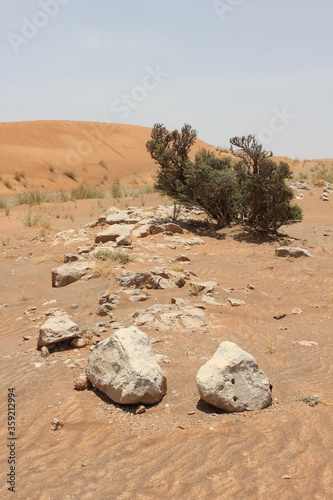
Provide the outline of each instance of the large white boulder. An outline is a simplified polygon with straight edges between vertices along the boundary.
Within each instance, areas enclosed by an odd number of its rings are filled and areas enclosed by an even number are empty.
[[[204,365],[199,370],[196,377],[196,381],[200,396],[202,400],[216,407],[228,412],[239,412],[247,410],[260,410],[270,405],[272,400],[272,386],[264,373],[258,366],[257,362],[254,357],[242,349],[235,343],[223,341],[211,359]]]
[[[93,385],[108,396],[114,402],[122,404],[153,404],[161,400],[166,393],[166,378],[155,359],[149,337],[137,327],[133,327],[119,329],[107,339],[99,343],[94,349],[88,361],[86,371],[87,377]]]

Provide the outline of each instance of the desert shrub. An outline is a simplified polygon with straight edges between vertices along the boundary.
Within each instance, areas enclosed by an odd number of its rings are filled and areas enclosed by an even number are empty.
[[[6,187],[11,190],[12,188],[12,181],[10,179],[6,178],[7,179],[3,179],[2,181],[5,186]]]
[[[107,170],[108,170],[108,165],[106,161],[102,159],[99,161],[99,165]]]
[[[112,260],[117,263],[126,264],[132,260],[131,256],[128,253],[121,250],[118,250],[112,254]]]
[[[6,209],[7,207],[7,203],[6,199],[2,198],[0,198],[0,210]]]
[[[206,150],[204,148],[196,155],[194,163],[190,162],[187,165],[185,175],[187,186],[187,191],[188,200],[192,204],[200,207],[212,218],[216,220],[218,227],[223,227],[230,223],[235,217],[237,210],[237,191],[238,187],[237,180],[237,175],[232,166],[231,160],[227,157],[221,158]]]
[[[38,225],[40,221],[41,217],[42,216],[38,213],[34,214],[31,213],[30,208],[28,212],[25,216],[24,215],[21,219],[22,222],[24,226],[29,227],[34,227]]]
[[[105,261],[107,260],[111,260],[113,252],[110,250],[105,248],[101,248],[96,252],[94,254],[94,258],[97,260]]]
[[[117,176],[113,181],[112,185],[111,183],[110,191],[113,198],[118,199],[122,197],[123,195],[123,186],[122,186],[119,178]]]
[[[49,192],[36,190],[37,191],[26,191],[28,192],[18,194],[15,199],[15,204],[18,205],[22,205],[26,204],[30,206],[42,204],[40,203],[48,203],[52,201],[53,201],[53,197],[48,193]]]
[[[180,131],[168,132],[162,124],[156,124],[153,128],[150,139],[146,144],[146,148],[159,166],[155,181],[156,190],[171,197],[179,204],[195,205],[201,208],[212,218],[216,220],[218,229],[235,222],[243,222],[247,227],[264,232],[276,232],[281,225],[288,224],[301,220],[303,214],[299,206],[290,204],[294,194],[285,181],[291,177],[292,173],[288,165],[283,162],[277,163],[269,159],[272,155],[272,151],[266,151],[253,135],[230,138],[231,152],[239,161],[233,163],[228,156],[224,158],[204,149],[198,152],[193,162],[189,158],[189,153],[198,133],[187,124]]]
[[[21,171],[20,172],[16,171],[14,175],[14,179],[18,182],[20,182],[22,178],[25,178],[25,172]]]
[[[70,170],[64,170],[63,173],[64,175],[73,180],[76,181],[76,175],[74,171]]]
[[[80,186],[71,190],[70,195],[71,200],[86,199],[100,199],[105,197],[105,194],[103,190],[98,187],[81,184]]]
[[[265,159],[258,165],[258,173],[246,172],[240,185],[240,210],[244,220],[248,226],[263,232],[276,232],[279,227],[283,225],[292,223],[302,219],[302,212],[299,206],[291,204],[294,194],[291,188],[287,186],[285,180],[291,178],[291,171],[287,163],[283,162],[277,163],[271,160]]]
[[[310,180],[314,183],[313,184],[318,186],[325,185],[326,182],[331,183],[333,183],[333,169],[332,165],[330,168],[326,165],[321,162],[319,164],[314,167],[311,168],[312,175]]]
[[[94,258],[99,261],[112,261],[117,263],[126,264],[132,260],[131,256],[126,252],[122,251],[123,250],[112,251],[106,248],[102,248],[95,252],[94,254]]]

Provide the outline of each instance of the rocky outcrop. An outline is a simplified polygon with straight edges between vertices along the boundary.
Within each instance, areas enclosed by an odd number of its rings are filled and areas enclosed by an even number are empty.
[[[241,412],[247,410],[259,410],[265,408],[271,404],[272,399],[271,386],[266,376],[259,367],[255,358],[234,343],[225,341],[221,343],[219,347],[211,359],[199,369],[196,378],[197,387],[202,400],[227,412]]]
[[[137,326],[144,326],[148,328],[153,328],[158,331],[177,331],[181,330],[198,331],[202,331],[206,324],[206,315],[204,310],[205,309],[197,306],[169,305],[156,304],[146,309],[141,309],[132,314]]]
[[[185,278],[179,273],[172,271],[167,271],[163,269],[155,268],[150,271],[139,272],[135,273],[125,270],[122,272],[121,276],[116,279],[116,282],[120,285],[126,287],[134,287],[138,288],[143,286],[150,289],[166,289],[174,287],[182,287],[185,283]]]
[[[166,378],[155,359],[149,337],[135,326],[118,330],[107,339],[99,343],[94,349],[88,361],[86,372],[87,377],[92,384],[116,403],[125,404],[153,404],[159,402],[166,393]]]

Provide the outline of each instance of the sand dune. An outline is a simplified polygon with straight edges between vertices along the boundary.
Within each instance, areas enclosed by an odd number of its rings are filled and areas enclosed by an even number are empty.
[[[14,178],[16,172],[23,172],[25,176],[25,184],[30,188],[43,188],[51,190],[73,188],[77,182],[97,184],[106,175],[111,182],[114,177],[120,177],[125,180],[130,180],[134,172],[139,172],[142,177],[152,182],[151,175],[156,171],[156,165],[146,150],[145,144],[149,137],[152,129],[145,127],[117,124],[69,121],[35,121],[27,122],[0,123],[0,154],[1,174],[4,181],[9,180],[11,189],[0,183],[0,194],[8,195],[25,190],[21,179],[18,183]],[[193,151],[208,145],[202,141],[198,140]],[[64,171],[74,172],[76,182],[65,175]]]

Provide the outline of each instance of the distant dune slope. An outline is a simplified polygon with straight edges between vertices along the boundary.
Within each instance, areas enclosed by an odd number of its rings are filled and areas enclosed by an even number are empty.
[[[71,188],[78,182],[97,184],[105,175],[110,183],[114,177],[130,180],[135,172],[147,180],[152,181],[151,176],[156,171],[157,166],[146,150],[145,145],[150,136],[151,129],[146,127],[118,124],[70,121],[32,121],[23,122],[0,123],[0,172],[3,180],[9,180],[10,188],[0,182],[0,194],[10,194],[24,190],[23,183],[32,188],[38,187],[55,190]],[[18,181],[14,180],[15,172],[23,172],[26,177]],[[76,182],[64,175],[64,171],[70,171],[75,174]],[[202,141],[197,140],[195,150],[208,145]]]

